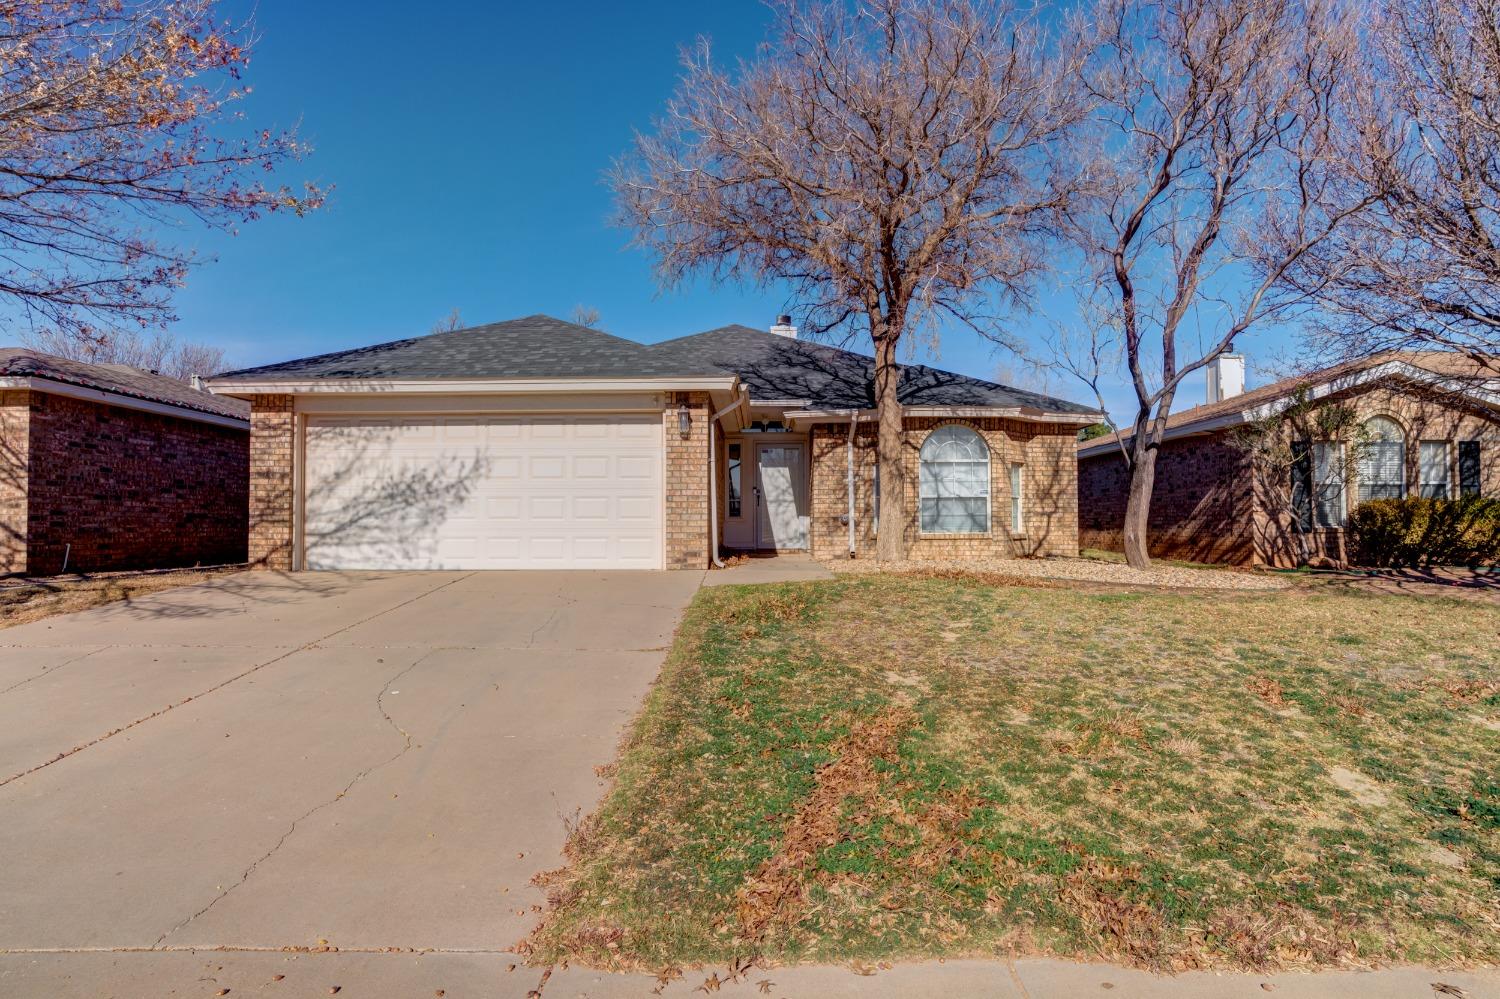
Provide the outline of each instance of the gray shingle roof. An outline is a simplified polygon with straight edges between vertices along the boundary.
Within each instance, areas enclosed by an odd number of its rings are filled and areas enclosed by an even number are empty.
[[[646,345],[543,315],[533,316],[321,355],[217,375],[213,381],[257,380],[269,377],[304,378],[431,379],[669,377],[723,374],[714,368],[680,367],[673,359],[652,354]]]
[[[874,358],[818,343],[789,338],[739,325],[733,325],[657,344],[650,349],[682,366],[708,366],[736,373],[749,388],[752,399],[774,400],[805,399],[813,409],[874,408]],[[1050,413],[1085,414],[1096,412],[1095,408],[922,365],[904,365],[898,386],[899,402],[908,406],[1016,407]]]
[[[22,348],[0,348],[0,377],[34,377],[232,418],[249,419],[250,407],[247,402],[198,390],[178,380],[118,364],[93,364],[67,359]]]
[[[756,399],[805,399],[812,408],[835,409],[874,407],[873,358],[826,345],[792,339],[736,324],[648,346],[543,315],[528,317],[226,373],[213,379],[218,384],[266,379],[473,379],[496,378],[636,378],[738,375]],[[921,365],[903,366],[899,390],[902,404],[916,406],[1016,407],[1045,413],[1088,414],[1093,408]]]

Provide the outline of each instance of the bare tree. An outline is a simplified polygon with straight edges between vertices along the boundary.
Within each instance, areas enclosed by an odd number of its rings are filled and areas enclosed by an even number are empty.
[[[601,321],[600,311],[595,307],[579,304],[574,307],[572,315],[572,323],[591,329],[597,328]]]
[[[191,252],[161,244],[151,233],[160,225],[190,220],[224,229],[279,209],[301,214],[321,203],[324,193],[310,186],[298,193],[260,180],[270,171],[305,152],[294,133],[244,128],[231,108],[245,92],[236,81],[249,60],[249,33],[216,20],[216,0],[27,0],[0,5],[0,296],[13,307],[7,322],[25,329],[51,329],[82,339],[102,339],[119,327],[162,326],[171,319],[170,296],[192,262]]]
[[[800,304],[802,325],[818,335],[865,333],[873,340],[881,492],[877,557],[896,560],[905,556],[905,490],[897,349],[904,335],[950,319],[998,336],[998,314],[1023,302],[1045,258],[1040,243],[1067,197],[1067,185],[1053,154],[1087,110],[1076,89],[1077,46],[1051,47],[1033,18],[1007,0],[876,0],[863,4],[778,0],[776,37],[731,73],[713,64],[706,41],[684,55],[684,77],[652,136],[638,136],[632,155],[617,163],[613,176],[621,220],[656,258],[659,278],[669,288],[701,273],[716,280],[789,281]]]
[[[1424,346],[1460,350],[1478,359],[1500,353],[1500,0],[1382,0],[1370,30],[1368,51],[1377,97],[1363,106],[1362,144],[1351,150],[1351,174],[1377,199],[1374,209],[1287,274],[1298,288],[1318,291],[1336,319],[1320,326],[1320,352],[1345,356],[1394,347]]]
[[[452,332],[464,328],[464,323],[459,309],[454,307],[447,316],[433,325],[429,333],[435,333]]]
[[[1228,350],[1254,327],[1293,318],[1309,307],[1313,292],[1284,285],[1283,275],[1365,206],[1359,195],[1348,196],[1336,153],[1345,101],[1360,91],[1355,26],[1330,0],[1098,0],[1092,11],[1095,52],[1083,76],[1102,109],[1101,160],[1092,172],[1094,185],[1073,217],[1086,264],[1082,332],[1062,348],[1059,362],[1099,391],[1102,377],[1123,366],[1136,400],[1123,453],[1132,470],[1123,535],[1126,557],[1132,566],[1149,565],[1147,525],[1158,449],[1177,390],[1185,378]]]
[[[23,333],[22,341],[39,352],[94,364],[122,364],[146,371],[151,371],[189,383],[194,375],[209,376],[225,369],[224,349],[209,344],[180,341],[165,331],[148,336],[135,331],[124,331],[99,339],[82,339],[53,329]]]

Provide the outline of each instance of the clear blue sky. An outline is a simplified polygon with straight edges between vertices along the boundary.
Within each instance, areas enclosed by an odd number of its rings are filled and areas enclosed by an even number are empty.
[[[316,149],[295,176],[337,185],[327,209],[304,219],[274,216],[249,225],[233,237],[187,230],[173,237],[214,259],[195,270],[177,301],[180,337],[223,345],[233,366],[258,364],[421,334],[456,307],[470,325],[541,312],[567,318],[578,303],[596,307],[611,333],[649,342],[734,322],[766,326],[786,303],[783,291],[707,286],[658,294],[646,255],[625,248],[626,234],[608,224],[611,198],[600,177],[637,128],[646,129],[674,87],[680,46],[707,33],[722,58],[749,53],[764,36],[770,13],[755,0],[596,2],[561,5],[456,3],[423,6],[380,0],[358,6],[265,0],[253,11],[259,39],[246,80],[255,91],[240,107],[255,127],[296,124]],[[1007,360],[966,331],[944,333],[938,358],[924,352],[918,359],[990,379]],[[1019,328],[1042,337],[1069,296],[1047,295],[1043,314],[1019,321]],[[1091,403],[1083,386],[1055,378],[1053,394]],[[1179,408],[1202,400],[1201,379],[1181,391]],[[244,16],[252,4],[233,0],[225,12]]]

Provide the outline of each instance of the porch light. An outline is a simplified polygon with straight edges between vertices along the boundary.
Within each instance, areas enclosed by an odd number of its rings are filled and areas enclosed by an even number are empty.
[[[686,440],[690,437],[691,431],[691,413],[689,408],[685,403],[678,408],[678,428],[681,439]]]

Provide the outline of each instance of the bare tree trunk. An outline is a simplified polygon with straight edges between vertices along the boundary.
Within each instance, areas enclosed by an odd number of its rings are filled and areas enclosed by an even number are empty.
[[[876,339],[875,389],[878,425],[879,512],[877,522],[877,559],[883,562],[904,560],[906,556],[905,532],[905,481],[902,416],[898,393],[900,368],[896,361],[897,337],[889,335]]]
[[[1131,442],[1131,471],[1123,529],[1123,547],[1129,566],[1143,569],[1150,567],[1148,520],[1154,485],[1154,476],[1157,448],[1152,446],[1149,437],[1149,413],[1142,413],[1137,420],[1134,435]]]

